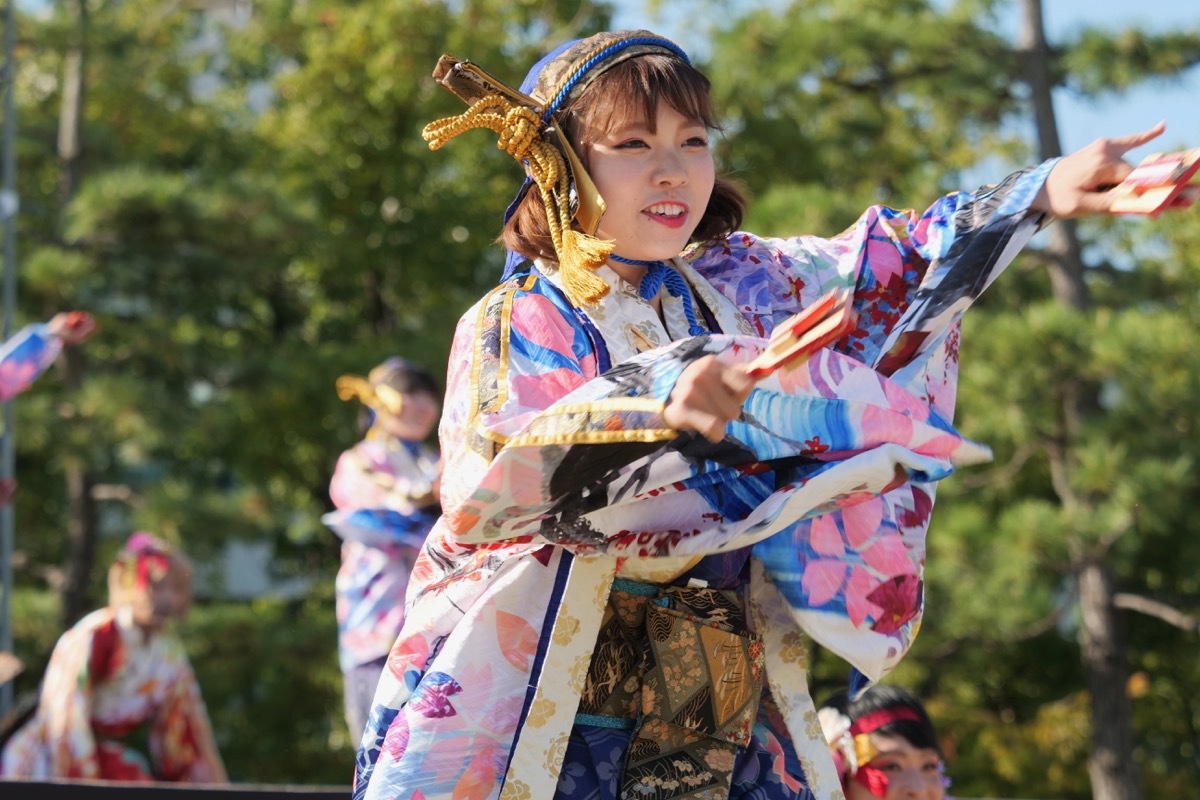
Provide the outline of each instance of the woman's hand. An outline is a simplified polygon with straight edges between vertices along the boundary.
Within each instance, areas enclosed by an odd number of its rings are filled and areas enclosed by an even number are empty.
[[[724,438],[726,425],[739,417],[744,403],[756,382],[746,374],[744,367],[724,365],[714,355],[707,355],[687,366],[675,384],[663,413],[665,424],[677,430],[695,430],[715,444]]]
[[[1071,218],[1088,214],[1109,213],[1116,195],[1106,190],[1122,181],[1134,168],[1122,158],[1129,151],[1149,142],[1164,132],[1166,123],[1160,123],[1148,130],[1127,136],[1097,139],[1088,145],[1064,157],[1054,166],[1040,192],[1032,204],[1034,209],[1050,213],[1060,218]]]
[[[91,314],[81,311],[74,311],[70,312],[59,312],[47,323],[51,333],[61,338],[65,345],[78,345],[87,339],[96,331],[97,325]]]

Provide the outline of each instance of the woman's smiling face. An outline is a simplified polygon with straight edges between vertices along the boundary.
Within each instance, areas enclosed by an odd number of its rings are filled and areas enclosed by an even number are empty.
[[[641,260],[662,260],[674,257],[684,249],[704,214],[715,183],[715,165],[708,145],[709,131],[702,121],[687,118],[666,103],[659,103],[654,120],[633,119],[596,137],[585,136],[589,171],[608,208],[600,222],[599,237],[615,241],[615,255]]]

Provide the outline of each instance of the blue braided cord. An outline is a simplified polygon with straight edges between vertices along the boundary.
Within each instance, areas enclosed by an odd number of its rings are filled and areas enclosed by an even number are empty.
[[[657,295],[662,285],[667,282],[668,272],[674,272],[662,262],[653,262],[646,264],[647,270],[639,285],[639,295],[643,300],[650,301]],[[668,286],[669,293],[672,287]]]
[[[684,51],[668,40],[655,37],[635,37],[617,42],[605,48],[587,60],[580,66],[547,106],[542,116],[543,123],[549,121],[551,114],[557,110],[559,105],[582,78],[592,67],[617,52],[633,45],[647,44],[660,46],[670,51],[682,59],[687,63],[691,63]]]
[[[608,258],[621,263],[649,268],[660,262],[625,258],[615,254],[610,254]]]
[[[626,263],[645,265],[648,269],[639,286],[639,296],[648,302],[656,296],[661,286],[665,285],[670,295],[680,298],[684,307],[684,313],[688,323],[688,333],[692,336],[699,336],[709,332],[697,322],[690,288],[685,280],[674,268],[663,262],[637,262],[610,255],[611,259]]]
[[[616,717],[577,713],[575,717],[575,724],[580,725],[587,725],[606,728],[624,730],[633,730],[636,726],[636,720]]]

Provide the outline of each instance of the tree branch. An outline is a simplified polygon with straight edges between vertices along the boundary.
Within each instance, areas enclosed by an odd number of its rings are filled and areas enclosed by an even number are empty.
[[[1200,620],[1169,605],[1140,595],[1125,593],[1116,593],[1113,598],[1114,607],[1138,612],[1158,619],[1180,629],[1191,632],[1200,632]]]
[[[1072,604],[1064,604],[1050,614],[999,640],[986,641],[981,637],[965,637],[949,639],[923,653],[923,657],[939,660],[952,656],[965,646],[983,646],[990,650],[1003,648],[1010,645],[1035,638],[1054,629]]]

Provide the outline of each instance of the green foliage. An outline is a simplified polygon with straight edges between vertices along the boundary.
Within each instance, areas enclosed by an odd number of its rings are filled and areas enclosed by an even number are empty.
[[[902,207],[927,203],[951,187],[947,179],[989,154],[1013,152],[1014,141],[998,132],[997,124],[1016,108],[1012,81],[1018,66],[986,19],[919,0],[892,3],[886,12],[869,0],[829,3],[818,0],[795,0],[781,11],[753,10],[714,34],[711,74],[719,107],[725,110],[729,136],[717,149],[731,171],[745,182],[754,197],[764,197],[747,226],[766,233],[835,232],[850,224],[866,204],[885,202]],[[798,201],[790,215],[785,205]]]
[[[1070,83],[1084,93],[1092,95],[1104,92],[1126,90],[1150,78],[1170,80],[1200,62],[1200,35],[1193,31],[1175,30],[1165,33],[1157,33],[1131,28],[1114,35],[1107,31],[1092,29],[1083,30],[1065,49],[1062,66],[1070,78]]]
[[[1034,299],[997,305],[1024,307],[1023,313],[980,308],[966,323],[959,422],[961,429],[990,443],[998,453],[995,467],[946,482],[931,536],[928,575],[930,596],[948,595],[922,633],[935,641],[965,641],[988,650],[1008,642],[996,662],[974,663],[974,682],[988,675],[1010,687],[1024,683],[1017,651],[1030,648],[1052,631],[1074,638],[1072,566],[1111,539],[1108,561],[1120,577],[1122,590],[1159,598],[1194,614],[1197,556],[1194,499],[1200,490],[1193,467],[1198,454],[1193,409],[1200,359],[1194,347],[1197,322],[1168,298],[1096,291],[1106,304],[1083,316]],[[1196,715],[1186,706],[1173,712],[1176,745],[1163,747],[1164,732],[1149,721],[1148,708],[1183,690],[1193,666],[1174,655],[1183,634],[1154,620],[1131,625],[1130,653],[1136,668],[1148,657],[1160,665],[1152,672],[1153,690],[1134,702],[1149,796],[1171,796],[1167,789],[1186,762],[1187,728]],[[1022,736],[1041,736],[1031,729],[1007,741],[998,730],[977,742],[995,762],[996,779],[1013,780],[1007,792],[1062,797],[1090,797],[1076,777],[1085,773],[1086,750],[1047,750],[1063,755],[1043,766],[1031,789],[1029,766],[1010,751]],[[1046,455],[1062,434],[1061,404],[1056,393],[1065,385],[1096,387],[1102,407],[1082,421],[1071,457],[1074,467],[1069,477],[1052,474]],[[1035,685],[1026,685],[1028,699],[1039,696],[1038,684],[1054,685],[1043,658],[1034,662]],[[1016,719],[1034,727],[1051,709],[1039,707]],[[1078,502],[1062,504],[1057,496],[1064,492]],[[946,661],[943,667],[957,673],[962,665]],[[1014,287],[1002,284],[994,289],[1003,294]],[[1133,276],[1117,275],[1128,286]],[[1004,794],[994,783],[986,790]]]
[[[331,589],[297,602],[284,602],[264,598],[244,603],[211,604],[194,609],[184,632],[188,648],[231,780],[240,782],[349,785],[357,742],[351,742],[344,719],[341,698],[341,675],[332,643],[337,639]]]

